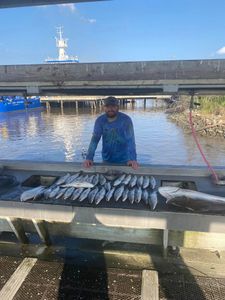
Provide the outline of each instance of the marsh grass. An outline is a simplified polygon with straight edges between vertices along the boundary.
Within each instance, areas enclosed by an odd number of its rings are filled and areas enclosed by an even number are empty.
[[[204,114],[219,115],[223,115],[225,118],[225,96],[210,96],[206,97],[198,97],[198,100],[195,102],[198,102],[200,105],[198,110]]]

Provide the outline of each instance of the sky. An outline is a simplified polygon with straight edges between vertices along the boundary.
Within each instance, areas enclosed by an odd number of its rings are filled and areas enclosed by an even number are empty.
[[[147,61],[153,60],[210,59],[225,58],[225,0],[219,0],[112,0],[110,1],[42,6],[5,9],[0,9],[0,65],[19,64],[42,64],[47,57],[57,58],[58,53],[55,45],[56,27],[63,25],[64,37],[68,38],[68,55],[78,55],[80,63],[92,62]]]

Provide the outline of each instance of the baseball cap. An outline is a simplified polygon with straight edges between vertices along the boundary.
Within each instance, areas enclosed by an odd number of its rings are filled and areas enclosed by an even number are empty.
[[[107,97],[104,101],[104,105],[107,106],[111,106],[109,105],[115,106],[119,106],[119,102],[115,97],[109,96],[111,97]]]

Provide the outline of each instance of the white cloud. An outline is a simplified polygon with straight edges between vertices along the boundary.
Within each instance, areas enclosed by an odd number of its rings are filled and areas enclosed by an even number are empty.
[[[67,8],[72,12],[75,12],[76,11],[76,7],[75,4],[71,3],[67,3],[69,4],[61,4],[57,5],[60,7]]]
[[[225,53],[225,46],[223,47],[218,50],[217,49],[217,54],[222,55],[224,55]]]
[[[80,20],[84,22],[89,23],[91,24],[96,23],[96,19],[91,18],[87,18],[83,16],[79,16]]]

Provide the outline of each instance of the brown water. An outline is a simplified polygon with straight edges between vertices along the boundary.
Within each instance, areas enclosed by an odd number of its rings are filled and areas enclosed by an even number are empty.
[[[89,109],[83,110],[79,108],[79,113],[76,113],[75,108],[64,109],[63,114],[59,108],[55,108],[49,112],[44,111],[16,112],[0,115],[0,128],[1,150],[0,159],[14,159],[42,161],[82,161],[90,140],[95,120],[101,112],[93,112]],[[205,165],[201,157],[191,135],[184,133],[182,129],[168,119],[163,110],[154,110],[155,102],[149,100],[145,109],[142,101],[138,101],[132,109],[131,103],[125,108],[120,110],[127,114],[132,118],[134,125],[138,158],[139,163],[156,164],[185,165]],[[199,137],[200,142],[207,157],[213,165],[221,166],[225,166],[225,139],[217,138],[213,138]],[[96,152],[95,161],[101,162],[101,141]]]

